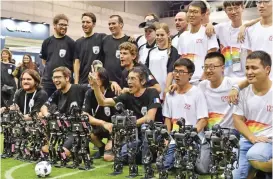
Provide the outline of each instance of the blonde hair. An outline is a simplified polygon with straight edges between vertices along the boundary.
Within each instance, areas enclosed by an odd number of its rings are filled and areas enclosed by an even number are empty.
[[[128,50],[130,54],[135,56],[137,57],[133,60],[136,61],[137,61],[138,57],[138,49],[136,45],[130,42],[123,42],[123,43],[119,45],[119,50],[125,49],[123,50]]]
[[[9,54],[9,60],[8,58],[9,62],[12,60],[12,55],[11,51],[7,49],[3,49],[1,52],[1,62],[2,60],[2,55],[4,51],[5,53]]]
[[[157,27],[157,29],[155,30],[162,29],[168,34],[170,34],[170,31],[168,25],[165,23],[160,23]],[[169,35],[168,40],[167,52],[169,59],[170,57],[172,43],[170,36]]]

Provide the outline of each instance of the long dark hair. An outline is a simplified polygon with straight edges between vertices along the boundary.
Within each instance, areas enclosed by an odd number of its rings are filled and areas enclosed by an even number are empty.
[[[98,76],[102,82],[102,86],[106,89],[110,87],[110,79],[108,73],[105,68],[101,67],[100,68],[99,67],[97,71],[98,75]]]
[[[35,64],[33,62],[30,54],[26,54],[23,56],[22,63],[23,64],[22,67],[24,67],[25,69],[29,69],[36,70],[37,68]],[[30,61],[29,59],[29,63],[25,64],[27,63],[24,63],[24,58],[25,56],[29,57]]]

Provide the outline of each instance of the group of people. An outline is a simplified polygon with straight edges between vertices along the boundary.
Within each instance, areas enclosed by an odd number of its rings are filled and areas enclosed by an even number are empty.
[[[171,37],[168,25],[160,22],[155,14],[148,14],[139,26],[144,29],[144,35],[134,38],[123,33],[122,29],[124,25],[122,17],[118,15],[110,15],[108,23],[111,35],[94,32],[97,17],[91,12],[83,13],[81,17],[84,36],[75,41],[66,34],[70,20],[63,14],[56,15],[53,20],[54,35],[44,40],[41,49],[41,56],[44,66],[44,71],[40,77],[29,55],[24,56],[23,63],[16,66],[10,63],[12,53],[5,48],[1,53],[1,111],[12,104],[11,108],[16,108],[24,114],[25,120],[31,120],[29,113],[34,110],[40,111],[40,116],[50,116],[50,108],[53,104],[57,105],[58,111],[65,114],[69,111],[71,103],[76,102],[89,117],[89,121],[93,127],[91,142],[100,149],[93,158],[99,158],[103,156],[105,161],[113,161],[114,157],[111,151],[111,143],[110,134],[112,130],[111,116],[116,113],[114,106],[119,102],[123,103],[126,109],[132,110],[137,118],[137,127],[151,120],[165,123],[169,132],[178,128],[176,121],[182,117],[186,120],[186,124],[195,126],[202,142],[201,153],[206,151],[208,145],[204,139],[204,130],[210,130],[216,123],[225,128],[233,129],[234,133],[240,137],[239,168],[234,171],[234,179],[253,177],[257,175],[256,170],[265,172],[265,176],[269,177],[272,170],[272,127],[273,111],[272,94],[273,90],[271,78],[272,72],[272,1],[264,1],[260,0],[256,2],[260,17],[243,25],[242,16],[244,8],[243,1],[223,1],[223,7],[229,19],[225,22],[217,24],[210,22],[209,18],[210,12],[209,3],[202,1],[194,1],[189,4],[187,11],[178,13],[175,17],[175,23],[178,33]],[[165,168],[172,169],[174,160],[175,142],[171,142],[164,164]],[[74,136],[70,135],[63,145],[66,155],[69,156]],[[201,163],[209,162],[208,156],[201,154]],[[48,153],[48,146],[43,146],[43,152]],[[108,138],[107,144],[102,142],[102,138]],[[126,145],[121,152],[126,156]],[[101,63],[94,64],[99,59]]]

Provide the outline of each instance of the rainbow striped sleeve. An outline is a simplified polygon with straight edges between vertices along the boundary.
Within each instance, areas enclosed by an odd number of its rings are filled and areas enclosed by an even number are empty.
[[[221,53],[224,55],[225,59],[225,67],[228,67],[232,65],[232,58],[240,58],[240,48],[232,47],[232,55],[231,52],[231,47],[227,46],[229,47],[226,47],[222,48]]]
[[[257,133],[261,131],[262,131],[270,126],[269,124],[266,124],[252,120],[247,120],[245,123],[249,129],[252,133]]]
[[[222,114],[210,112],[209,115],[208,124],[208,128],[210,129],[216,124],[218,124],[223,120],[224,114]]]

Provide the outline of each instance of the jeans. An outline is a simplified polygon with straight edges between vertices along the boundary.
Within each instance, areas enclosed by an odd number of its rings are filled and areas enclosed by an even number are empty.
[[[252,168],[249,162],[249,160],[253,160],[263,162],[265,162],[271,159],[272,159],[272,143],[264,143],[260,142],[260,143],[253,144],[249,141],[244,138],[241,138],[240,140],[239,163],[239,168],[233,171],[233,173],[234,179],[246,179],[248,175],[249,170]]]

